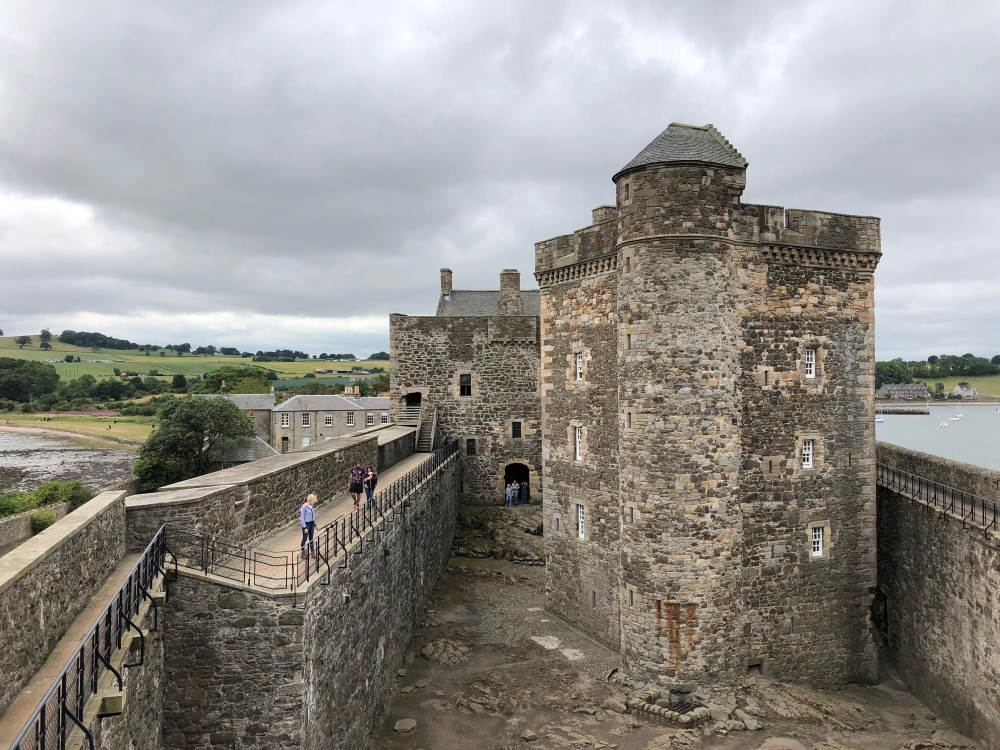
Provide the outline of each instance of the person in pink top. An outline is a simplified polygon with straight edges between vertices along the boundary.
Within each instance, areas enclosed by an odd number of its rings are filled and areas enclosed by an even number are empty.
[[[359,460],[350,470],[349,475],[349,490],[353,500],[353,507],[358,508],[360,497],[364,490],[363,484],[365,472]]]

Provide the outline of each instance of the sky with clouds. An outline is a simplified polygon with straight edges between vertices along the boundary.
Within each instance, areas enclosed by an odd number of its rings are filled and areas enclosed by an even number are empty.
[[[671,122],[714,123],[749,160],[746,201],[881,216],[884,255],[876,275],[878,358],[923,357],[935,352],[1000,354],[1000,138],[1000,4],[983,2],[700,2],[559,0],[363,3],[232,0],[65,2],[7,0],[0,5],[0,327],[9,335],[50,328],[100,331],[141,342],[368,353],[388,347],[388,312],[433,313],[440,266],[453,268],[456,288],[497,288],[500,268],[517,267],[532,287],[533,242],[586,226],[593,206],[614,201],[611,176]]]

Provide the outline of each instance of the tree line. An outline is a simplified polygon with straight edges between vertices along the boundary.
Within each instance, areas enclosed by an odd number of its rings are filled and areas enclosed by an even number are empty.
[[[885,384],[904,384],[938,378],[986,376],[1000,374],[1000,354],[989,359],[968,353],[963,355],[931,355],[926,360],[908,361],[899,358],[889,361],[876,362],[875,370],[876,380],[876,389]]]

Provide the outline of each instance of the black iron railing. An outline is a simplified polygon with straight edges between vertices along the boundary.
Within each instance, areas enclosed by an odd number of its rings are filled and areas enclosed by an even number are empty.
[[[122,647],[123,637],[130,630],[135,630],[141,639],[137,660],[123,664],[128,667],[141,666],[145,656],[145,644],[143,632],[134,620],[144,599],[149,599],[154,610],[152,631],[158,629],[158,609],[149,591],[156,576],[165,574],[165,559],[167,551],[162,527],[147,547],[125,581],[117,591],[42,700],[12,746],[10,750],[63,750],[72,731],[78,726],[92,750],[94,746],[92,733],[84,724],[84,711],[88,700],[98,693],[99,681],[106,671],[111,671],[121,691],[122,675],[111,663],[113,653]]]
[[[963,521],[982,528],[986,532],[998,530],[1000,515],[997,502],[986,499],[943,484],[938,483],[884,464],[877,464],[876,485],[910,497],[960,517]]]
[[[458,454],[458,442],[454,441],[434,453],[431,458],[379,491],[373,499],[317,530],[312,547],[288,552],[265,550],[253,545],[225,539],[198,530],[167,524],[167,544],[178,565],[248,585],[278,591],[293,591],[321,575],[327,583],[332,565],[347,566],[346,552],[354,545],[357,553],[363,552],[364,540],[378,527],[404,517],[409,506],[409,497],[417,487],[437,473]]]

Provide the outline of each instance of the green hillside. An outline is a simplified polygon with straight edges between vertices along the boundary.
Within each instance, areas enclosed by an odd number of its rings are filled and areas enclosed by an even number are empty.
[[[271,362],[253,363],[248,359],[223,355],[207,356],[186,355],[178,358],[172,351],[164,350],[162,356],[155,352],[147,356],[136,351],[100,349],[95,353],[92,349],[61,343],[55,335],[50,342],[52,349],[48,351],[38,349],[40,340],[37,334],[32,336],[32,343],[22,349],[15,342],[16,336],[0,337],[0,357],[30,360],[60,360],[52,363],[63,382],[88,374],[100,380],[114,377],[114,368],[144,372],[155,368],[161,377],[170,378],[175,374],[202,375],[226,364],[253,364],[274,371],[280,379],[299,379],[317,367],[347,373],[354,367],[391,369],[388,361],[335,362],[320,360],[301,360],[294,362]],[[110,360],[106,362],[79,362],[68,363],[63,360],[68,353],[85,360]]]

